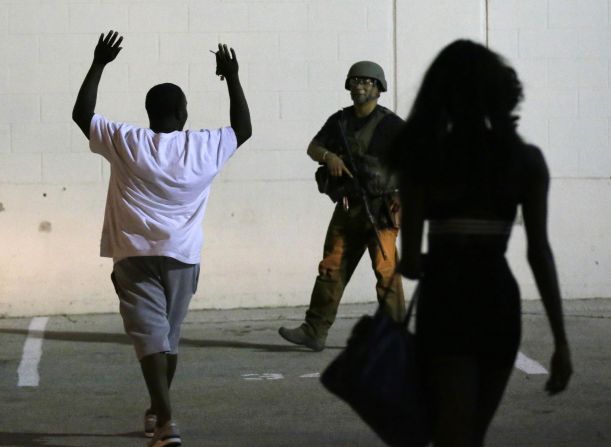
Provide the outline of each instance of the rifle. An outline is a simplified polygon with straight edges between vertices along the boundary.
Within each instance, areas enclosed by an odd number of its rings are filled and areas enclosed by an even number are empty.
[[[377,243],[380,248],[384,260],[387,260],[387,256],[381,241],[378,227],[372,214],[367,194],[367,192],[358,179],[359,175],[358,168],[350,148],[341,120],[337,120],[341,138],[341,142],[345,149],[348,156],[349,162],[351,164],[353,176],[352,180],[362,199],[367,216],[372,226]]]

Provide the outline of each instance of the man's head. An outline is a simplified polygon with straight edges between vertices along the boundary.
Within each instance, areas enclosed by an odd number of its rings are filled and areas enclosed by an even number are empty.
[[[350,91],[352,99],[356,104],[363,104],[371,100],[377,100],[382,92],[387,91],[387,85],[383,70],[381,66],[374,62],[368,61],[361,61],[352,65],[348,72],[345,83],[345,88]]]
[[[181,88],[174,84],[170,83],[165,83],[154,86],[150,89],[146,95],[145,106],[151,125],[163,123],[174,123],[178,130],[182,130],[188,117],[186,105],[187,105],[186,97]]]

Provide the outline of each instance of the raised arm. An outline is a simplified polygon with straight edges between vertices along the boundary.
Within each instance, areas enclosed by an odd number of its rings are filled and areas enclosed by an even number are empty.
[[[540,156],[528,182],[522,209],[527,240],[527,257],[549,321],[554,341],[555,348],[551,361],[551,374],[545,388],[551,395],[563,391],[567,385],[572,372],[572,367],[567,339],[564,326],[561,298],[554,258],[548,238],[547,231],[547,200],[549,181],[549,175],[544,159]]]
[[[218,44],[218,50],[215,54],[217,63],[216,74],[221,76],[221,79],[225,78],[227,83],[230,101],[230,123],[236,135],[238,147],[252,136],[252,127],[249,109],[238,75],[239,67],[235,53],[234,48],[228,49],[227,44]]]
[[[73,109],[72,116],[73,121],[77,124],[87,138],[89,139],[89,129],[92,117],[94,115],[97,98],[98,87],[104,67],[110,62],[114,60],[123,47],[119,47],[124,37],[119,37],[118,33],[111,30],[107,35],[101,34],[94,51],[94,56],[92,64],[81,86]]]

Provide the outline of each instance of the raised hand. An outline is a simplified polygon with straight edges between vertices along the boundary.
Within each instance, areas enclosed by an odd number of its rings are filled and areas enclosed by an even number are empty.
[[[215,54],[217,66],[216,67],[216,74],[220,76],[222,80],[238,73],[239,67],[234,49],[232,48],[228,48],[226,44],[222,44],[218,43],[218,52],[212,52]]]
[[[100,36],[94,51],[94,62],[100,63],[104,65],[114,60],[122,48],[120,45],[124,37],[119,37],[118,32],[113,32],[111,29],[106,36],[102,33]]]

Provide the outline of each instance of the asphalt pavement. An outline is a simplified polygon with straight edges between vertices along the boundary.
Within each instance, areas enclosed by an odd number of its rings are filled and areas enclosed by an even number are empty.
[[[289,344],[277,335],[278,326],[297,326],[303,317],[305,308],[283,308],[191,311],[184,326],[178,368],[172,392],[174,415],[181,429],[184,446],[211,447],[382,447],[383,443],[365,426],[346,404],[327,392],[320,383],[318,375],[344,346],[352,327],[360,316],[375,311],[375,304],[345,304],[329,336],[327,348],[318,354]],[[0,447],[146,446],[146,440],[142,436],[142,414],[147,405],[146,392],[138,365],[118,314],[0,319]],[[504,399],[489,431],[486,445],[500,447],[611,447],[611,300],[565,300],[566,322],[574,360],[575,374],[568,390],[561,395],[550,397],[543,392],[552,338],[539,302],[524,301],[522,356],[513,373]]]

